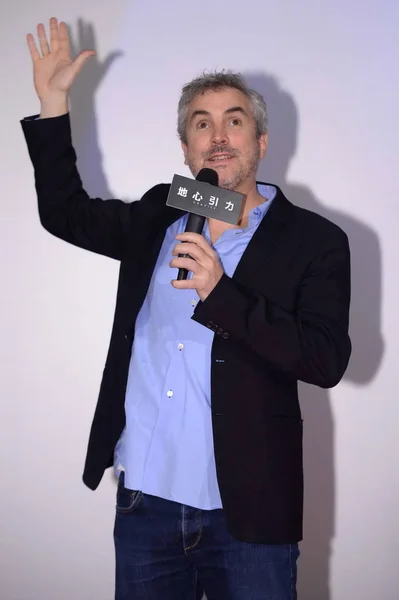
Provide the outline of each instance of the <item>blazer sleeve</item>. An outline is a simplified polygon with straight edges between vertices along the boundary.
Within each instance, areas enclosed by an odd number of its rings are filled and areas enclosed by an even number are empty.
[[[84,189],[76,165],[76,154],[72,144],[69,113],[59,117],[44,119],[28,118],[21,121],[23,131],[34,170],[35,184],[37,194],[39,215],[41,223],[45,229],[58,238],[85,249],[120,260],[124,254],[127,237],[133,221],[137,215],[139,202],[126,203],[120,200],[104,200],[97,198],[90,198]]]
[[[325,388],[331,388],[338,384],[345,372],[351,353],[351,341],[348,333],[350,298],[350,251],[346,234],[340,230],[341,234],[332,236],[317,253],[304,274],[300,283],[295,310],[291,312],[278,305],[263,295],[253,292],[225,274],[204,302],[199,302],[192,317],[196,321],[210,328],[215,324],[225,332],[226,344],[234,340],[246,346],[249,352],[254,352],[271,366],[296,379]]]

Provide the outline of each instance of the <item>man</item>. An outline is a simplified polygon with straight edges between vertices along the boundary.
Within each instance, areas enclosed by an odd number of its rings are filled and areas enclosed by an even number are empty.
[[[113,464],[119,475],[115,525],[116,599],[170,600],[200,598],[203,590],[209,600],[286,600],[296,598],[296,564],[302,532],[302,422],[297,393],[298,379],[324,388],[335,386],[345,373],[351,350],[348,329],[350,285],[349,247],[346,235],[329,221],[292,205],[277,186],[256,183],[256,170],[267,149],[266,107],[261,96],[247,87],[238,74],[220,73],[201,77],[184,86],[178,109],[178,130],[186,163],[195,177],[203,166],[217,170],[220,186],[246,195],[241,221],[236,227],[209,218],[202,235],[184,233],[187,215],[165,205],[169,185],[156,185],[134,204],[89,198],[80,181],[70,136],[67,93],[78,72],[92,52],[85,51],[72,61],[66,24],[50,20],[50,45],[42,25],[38,26],[40,53],[31,34],[27,38],[34,66],[35,87],[41,102],[41,117],[21,121],[34,168],[41,222],[51,233],[75,245],[121,261],[115,319],[98,402],[91,431],[83,481],[94,490],[98,485],[106,468]],[[183,267],[193,274],[186,280],[176,281],[177,269]],[[187,252],[191,259],[176,256]]]

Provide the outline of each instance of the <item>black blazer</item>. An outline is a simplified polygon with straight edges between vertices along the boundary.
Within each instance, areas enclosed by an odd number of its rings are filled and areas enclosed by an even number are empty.
[[[246,249],[232,278],[224,275],[207,299],[196,306],[192,318],[215,332],[211,353],[211,394],[214,447],[218,481],[228,529],[235,538],[248,542],[292,543],[302,539],[303,489],[302,456],[302,422],[297,390],[298,380],[326,388],[336,386],[343,376],[351,353],[348,325],[350,294],[350,258],[347,236],[340,228],[318,215],[292,205],[277,187],[277,196]],[[117,259],[121,263],[113,328],[97,405],[92,425],[83,477],[85,484],[93,490],[98,486],[105,469],[112,465],[114,448],[125,425],[124,400],[136,318],[145,297],[166,230],[183,212],[166,206],[169,185],[161,184],[150,189],[140,201],[129,204],[116,200],[91,199],[84,190],[75,164],[76,158],[71,140],[69,116],[21,122],[34,168],[41,223],[52,234],[79,247]]]

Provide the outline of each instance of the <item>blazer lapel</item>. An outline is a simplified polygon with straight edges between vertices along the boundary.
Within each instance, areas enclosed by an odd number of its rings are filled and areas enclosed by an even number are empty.
[[[270,208],[252,237],[240,260],[232,278],[245,285],[252,287],[256,279],[256,273],[261,267],[263,276],[277,248],[284,238],[284,231],[293,214],[293,206],[285,197],[279,187],[275,185],[277,193]],[[162,245],[166,231],[171,224],[184,215],[183,211],[165,205],[166,199],[161,200],[162,209],[155,212],[152,226],[147,231],[148,241],[146,245],[149,251],[141,257],[140,274],[148,283]]]
[[[285,197],[280,189],[276,185],[277,193],[270,208],[252,237],[239,262],[232,278],[245,285],[252,287],[256,280],[256,273],[261,267],[263,275],[265,270],[272,259],[277,248],[284,238],[284,231],[293,214],[293,206]]]

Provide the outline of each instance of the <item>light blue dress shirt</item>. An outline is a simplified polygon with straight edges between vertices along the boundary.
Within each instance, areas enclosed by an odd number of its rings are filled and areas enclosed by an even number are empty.
[[[177,276],[177,270],[169,266],[174,248],[178,241],[174,237],[185,230],[188,215],[186,214],[170,226],[166,233],[145,300],[137,317],[125,399],[126,425],[115,450],[115,471],[125,470],[125,487],[205,510],[222,508],[216,473],[212,435],[210,379],[211,363],[211,350],[214,332],[190,318],[199,299],[196,290],[177,290],[169,283]],[[276,188],[258,184],[258,190],[267,200],[250,212],[247,228],[226,230],[213,245],[226,274],[232,276],[245,249],[276,195]],[[202,233],[210,245],[208,221]]]

